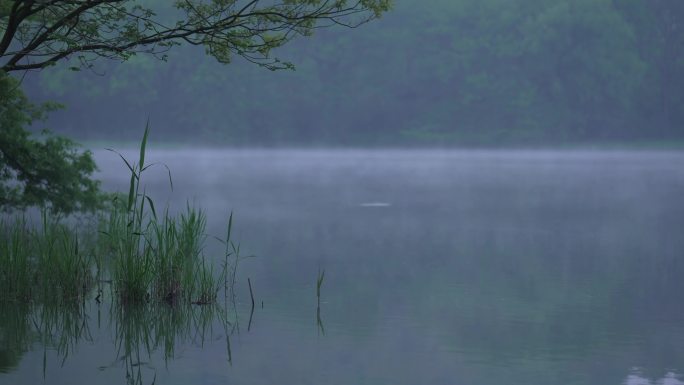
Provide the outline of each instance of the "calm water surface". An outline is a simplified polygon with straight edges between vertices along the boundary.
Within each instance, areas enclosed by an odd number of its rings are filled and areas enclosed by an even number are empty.
[[[231,326],[238,320],[239,328],[226,329],[210,309],[195,308],[183,313],[162,306],[137,312],[122,312],[90,299],[80,306],[54,315],[53,342],[46,342],[30,323],[36,310],[4,305],[0,319],[0,358],[0,384],[142,383],[147,384],[525,384],[575,384],[684,385],[684,302],[684,154],[673,152],[418,151],[152,150],[147,159],[165,163],[172,171],[174,190],[170,190],[166,170],[161,166],[147,173],[147,190],[159,201],[182,207],[188,198],[208,211],[208,233],[222,237],[230,210],[235,213],[235,230],[244,254],[257,256],[243,261],[238,276],[238,302],[231,312]],[[129,178],[116,154],[97,152],[104,187],[125,191]],[[317,314],[316,277],[325,269],[319,318]],[[250,324],[248,277],[252,280],[257,305]],[[208,241],[205,254],[221,259],[220,243]],[[152,347],[143,342],[148,334],[162,336]],[[69,319],[77,319],[75,330],[62,330]],[[22,332],[30,344],[14,344]]]

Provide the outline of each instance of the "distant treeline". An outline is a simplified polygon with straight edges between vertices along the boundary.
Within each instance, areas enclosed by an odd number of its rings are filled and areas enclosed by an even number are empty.
[[[217,63],[196,48],[182,47],[171,52],[167,63],[148,56],[137,56],[125,63],[105,63],[88,72],[69,72],[68,64],[28,76],[23,83],[31,97],[63,102],[68,108],[53,114],[48,126],[62,133],[85,139],[137,139],[149,115],[156,140],[188,140],[235,145],[299,144],[304,145],[334,144],[351,145],[453,144],[457,145],[540,144],[684,140],[684,0],[397,0],[395,9],[379,20],[352,30],[341,28],[321,30],[311,38],[300,39],[278,52],[279,58],[293,62],[298,70],[273,73],[238,59],[227,67]]]

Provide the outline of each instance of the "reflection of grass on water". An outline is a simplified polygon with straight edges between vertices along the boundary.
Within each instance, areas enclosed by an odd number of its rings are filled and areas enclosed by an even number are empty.
[[[321,296],[321,288],[324,280],[325,274],[325,270],[321,270],[318,274],[316,286],[317,302],[317,324],[320,332],[325,336],[325,331],[323,323],[321,316],[320,302]]]
[[[79,343],[83,341],[92,341],[88,319],[84,303],[69,302],[58,304],[46,304],[36,307],[32,313],[32,323],[37,333],[44,348],[53,347],[64,362],[76,349]]]
[[[213,321],[219,319],[226,323],[224,331],[228,330],[229,321],[218,314],[226,311],[216,305],[204,306],[194,306],[187,304],[172,307],[162,303],[151,303],[124,307],[116,306],[111,308],[111,315],[115,325],[115,341],[117,361],[123,364],[128,382],[132,384],[143,384],[143,368],[155,369],[150,363],[155,352],[162,352],[165,363],[174,358],[177,344],[190,344],[202,346],[212,330]]]
[[[226,360],[231,363],[230,338],[235,332],[239,333],[236,304],[232,303],[221,306],[214,304],[206,306],[195,306],[191,304],[184,304],[177,306],[151,302],[150,303],[128,306],[112,306],[110,316],[115,325],[115,341],[117,362],[122,362],[128,383],[137,385],[145,383],[144,378],[149,382],[154,383],[156,379],[156,368],[150,363],[155,353],[162,354],[165,363],[175,358],[177,345],[189,345],[202,346],[214,336],[214,326],[220,325],[219,333],[224,335],[226,342]],[[145,376],[143,369],[148,369],[152,372]],[[228,314],[234,312],[234,318]]]
[[[114,363],[99,369],[123,368],[128,384],[154,383],[156,376],[155,357],[162,357],[164,362],[174,359],[178,345],[189,345],[202,346],[219,332],[224,335],[228,347],[230,335],[234,333],[237,320],[230,318],[228,308],[216,304],[198,306],[187,303],[171,306],[163,302],[151,302],[122,306],[112,303],[97,306],[98,320],[92,318],[93,313],[84,302],[74,301],[67,303],[35,305],[19,302],[0,302],[0,373],[9,372],[17,367],[24,353],[30,350],[31,343],[38,342],[43,346],[43,376],[47,378],[52,354],[56,355],[62,366],[76,351],[79,345],[85,342],[94,343],[92,331],[101,327],[99,316],[102,306],[109,307],[107,324],[111,325]],[[221,325],[220,329],[214,330],[215,325]],[[231,359],[229,350],[227,360]]]
[[[210,332],[214,320],[224,320],[217,313],[225,310],[215,305],[201,307],[186,305],[173,307],[163,304],[148,304],[139,306],[121,307],[112,307],[112,318],[115,324],[115,337],[119,357],[129,357],[134,354],[142,347],[146,353],[159,350],[163,351],[165,360],[173,359],[177,341],[178,342],[202,345],[208,332]]]
[[[24,352],[28,350],[31,341],[32,333],[31,325],[29,317],[31,305],[23,303],[15,304],[4,303],[0,301],[0,373],[5,373],[11,371],[18,365]]]
[[[41,343],[44,348],[43,353],[43,370],[46,370],[47,352],[48,348],[53,349],[64,362],[76,348],[78,344],[84,341],[91,341],[90,328],[86,314],[84,304],[72,301],[68,302],[53,303],[47,302],[41,305],[19,302],[0,302],[0,373],[8,371],[17,366],[23,354],[28,351],[32,343],[37,341]]]

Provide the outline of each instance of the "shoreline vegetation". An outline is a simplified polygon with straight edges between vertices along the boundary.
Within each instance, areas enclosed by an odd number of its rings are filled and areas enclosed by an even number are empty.
[[[102,314],[114,330],[113,341],[116,348],[116,359],[111,367],[117,369],[122,362],[127,384],[156,383],[157,367],[145,363],[156,357],[168,364],[179,344],[191,343],[199,345],[215,340],[218,333],[225,342],[227,364],[232,364],[231,335],[240,334],[238,303],[236,292],[238,263],[242,260],[239,245],[231,240],[233,214],[229,214],[225,239],[215,239],[225,245],[225,253],[219,267],[205,256],[204,247],[209,236],[205,233],[206,217],[204,211],[189,204],[176,215],[171,215],[169,206],[159,213],[141,183],[143,174],[152,164],[145,164],[145,157],[149,124],[140,143],[138,162],[132,163],[117,152],[130,172],[129,194],[108,194],[109,200],[99,211],[82,216],[64,215],[43,207],[38,214],[25,210],[0,216],[0,347],[0,374],[10,372],[18,366],[24,353],[31,351],[33,342],[41,342],[43,349],[42,375],[45,380],[48,375],[48,356],[55,356],[63,364],[69,356],[75,354],[82,341],[93,341],[92,330],[101,328]],[[250,328],[254,311],[254,300],[249,281],[252,304],[249,320]],[[173,189],[170,170],[169,183]],[[223,299],[218,297],[223,288]]]
[[[218,239],[226,246],[222,267],[216,268],[205,256],[203,250],[208,237],[205,232],[206,218],[204,211],[187,203],[185,210],[176,215],[170,215],[168,207],[159,213],[152,199],[141,184],[143,173],[154,164],[145,164],[145,156],[149,128],[148,124],[139,147],[139,160],[133,164],[119,154],[131,174],[128,194],[112,194],[104,209],[87,216],[84,223],[73,223],[70,218],[53,212],[48,208],[41,209],[39,218],[29,218],[25,212],[0,217],[0,302],[47,303],[67,303],[83,300],[89,293],[96,292],[95,300],[99,303],[105,292],[111,293],[113,303],[124,305],[152,302],[165,302],[171,305],[183,303],[198,305],[214,304],[223,285],[226,297],[235,284],[236,269],[240,259],[239,246],[231,241],[232,212],[228,219],[225,239]],[[103,286],[110,284],[112,290],[104,290]],[[168,183],[173,188],[170,170]]]
[[[265,144],[253,144],[235,145],[200,141],[193,143],[173,141],[155,142],[149,149],[160,150],[194,149],[201,148],[236,150],[271,149],[278,150],[378,150],[431,150],[435,149],[459,151],[486,150],[535,150],[582,151],[587,150],[594,151],[611,151],[615,150],[628,151],[640,151],[644,150],[655,151],[684,150],[684,140],[676,141],[668,140],[656,141],[611,141],[602,143],[592,142],[544,143],[523,145],[514,143],[485,143],[432,142],[384,144],[359,144],[301,143]],[[104,140],[87,140],[79,140],[80,147],[98,151],[107,147],[115,147],[129,150],[139,147],[138,142],[123,140],[114,141]]]

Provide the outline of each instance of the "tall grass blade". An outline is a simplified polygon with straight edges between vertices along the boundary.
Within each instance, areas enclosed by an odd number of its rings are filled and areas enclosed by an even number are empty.
[[[156,221],[157,217],[157,216],[154,204],[152,200],[148,195],[144,195],[144,197],[147,200],[152,212],[153,217]]]
[[[145,157],[146,147],[149,131],[149,118],[146,123],[146,125],[145,129],[140,148],[139,167],[142,170],[144,167],[144,163]]]
[[[129,191],[127,205],[127,211],[131,212],[133,205],[135,199],[136,175],[135,170],[131,170],[131,177],[129,187]]]
[[[129,170],[130,171],[133,173],[134,173],[134,168],[123,155],[115,150],[110,148],[106,148],[105,150],[113,152],[117,154],[123,161]]]
[[[162,165],[166,168],[168,175],[168,177],[170,185],[171,190],[173,193],[173,182],[172,178],[171,171],[167,165],[165,164]]]
[[[231,212],[229,218],[227,233],[226,241],[227,243],[230,242],[232,230],[233,220],[233,212]]]

